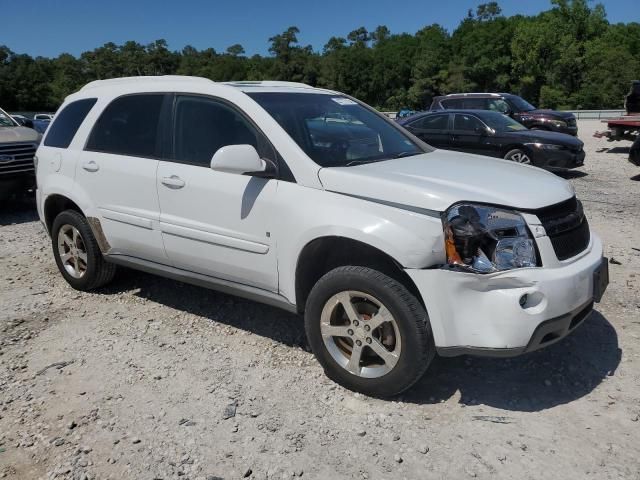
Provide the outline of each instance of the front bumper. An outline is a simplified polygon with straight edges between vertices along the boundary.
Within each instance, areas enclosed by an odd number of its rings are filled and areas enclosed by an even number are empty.
[[[534,155],[534,164],[542,168],[555,169],[570,169],[579,167],[584,165],[585,154],[584,150],[577,151],[563,150],[557,151],[537,151]]]
[[[492,356],[515,355],[536,349],[559,340],[575,329],[590,312],[596,293],[594,274],[602,267],[602,244],[599,238],[592,234],[590,246],[576,259],[571,259],[551,267],[519,269],[485,275],[438,269],[419,270],[410,268],[406,271],[418,288],[426,305],[437,349],[443,355],[457,355],[465,353],[479,353]],[[521,306],[522,295],[527,295],[525,304]]]

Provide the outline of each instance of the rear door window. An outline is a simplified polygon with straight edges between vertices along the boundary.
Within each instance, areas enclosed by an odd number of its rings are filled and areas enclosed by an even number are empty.
[[[49,128],[44,141],[44,146],[60,148],[68,148],[78,129],[98,99],[94,98],[88,98],[69,103],[57,115],[53,123]]]
[[[94,127],[87,143],[86,150],[108,153],[142,157],[157,158],[161,156],[161,141],[159,134],[159,128],[163,103],[165,98],[165,94],[136,94],[119,97],[106,107]]]
[[[449,100],[445,100],[441,101],[441,103],[445,109],[462,109],[463,99],[447,99]]]
[[[448,129],[449,114],[441,114],[439,115],[428,115],[421,118],[409,124],[408,126],[415,129],[426,130],[444,130]]]

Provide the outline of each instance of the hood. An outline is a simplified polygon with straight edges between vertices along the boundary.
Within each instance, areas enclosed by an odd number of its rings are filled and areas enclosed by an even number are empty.
[[[564,120],[575,119],[575,115],[570,112],[565,112],[557,111],[549,109],[536,109],[532,110],[523,112],[519,112],[519,115],[528,115],[538,117],[551,118],[560,120]]]
[[[573,187],[566,181],[549,172],[537,168],[499,159],[444,150],[435,151],[416,156],[349,167],[338,167],[324,168],[319,171],[319,178],[326,190],[429,210],[444,211],[455,202],[468,201],[493,204],[522,209],[537,209],[567,200],[574,195]]]
[[[39,143],[40,139],[40,134],[31,128],[23,127],[0,127],[0,143],[13,143],[28,142]]]
[[[525,138],[532,143],[543,143],[561,145],[574,149],[581,149],[584,144],[581,140],[574,136],[562,133],[542,130],[518,130],[520,131],[499,132],[498,135],[517,136],[521,139]]]

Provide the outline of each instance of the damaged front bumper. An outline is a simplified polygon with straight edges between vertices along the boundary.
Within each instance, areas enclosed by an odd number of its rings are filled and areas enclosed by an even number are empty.
[[[477,274],[441,269],[406,269],[419,290],[427,307],[436,346],[439,354],[446,356],[466,354],[478,354],[494,356],[513,356],[546,346],[559,340],[575,329],[590,313],[594,300],[598,302],[608,280],[608,266],[602,256],[602,244],[599,238],[592,234],[590,245],[578,258],[556,263],[553,267],[523,268],[491,274]]]

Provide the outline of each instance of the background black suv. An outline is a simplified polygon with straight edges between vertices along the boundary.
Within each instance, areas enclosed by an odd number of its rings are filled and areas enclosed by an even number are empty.
[[[458,109],[489,110],[507,114],[528,128],[532,129],[553,131],[576,136],[578,130],[575,116],[571,113],[542,109],[538,109],[517,95],[502,93],[467,93],[463,94],[453,94],[435,97],[429,110]]]

